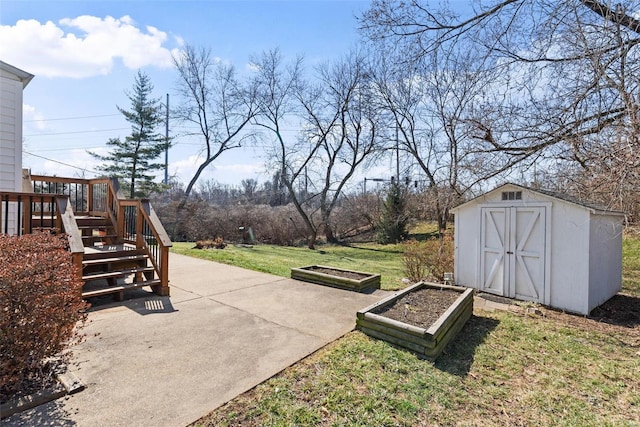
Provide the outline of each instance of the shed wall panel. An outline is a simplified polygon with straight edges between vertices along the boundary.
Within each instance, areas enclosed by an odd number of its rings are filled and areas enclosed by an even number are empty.
[[[478,252],[480,245],[480,223],[481,215],[480,210],[476,205],[469,208],[455,213],[455,237],[454,241],[455,247],[454,280],[457,285],[471,287],[477,289],[480,287],[479,267],[479,256]]]
[[[552,228],[551,235],[550,282],[550,305],[556,308],[578,313],[585,314],[588,306],[588,283],[589,261],[589,222],[590,214],[588,210],[562,201],[554,200],[551,217]]]
[[[590,247],[589,282],[589,301],[588,308],[589,312],[609,299],[620,291],[622,279],[622,218],[595,214],[591,218],[591,225],[590,229],[592,245]]]

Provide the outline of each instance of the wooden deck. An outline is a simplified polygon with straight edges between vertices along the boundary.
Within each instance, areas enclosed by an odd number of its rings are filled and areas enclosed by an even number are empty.
[[[168,265],[168,251],[172,243],[148,200],[130,200],[118,197],[117,181],[109,179],[86,180],[82,179],[39,176],[30,176],[33,193],[0,192],[0,233],[21,235],[41,231],[64,233],[68,236],[71,255],[80,272],[84,284],[82,296],[89,298],[113,293],[119,300],[127,290],[149,287],[158,295],[169,296]]]

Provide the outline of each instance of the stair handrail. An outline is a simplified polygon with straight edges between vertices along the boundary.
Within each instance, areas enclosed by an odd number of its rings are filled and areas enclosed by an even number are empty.
[[[124,237],[123,234],[123,227],[121,226],[120,209],[119,185],[116,178],[110,178],[106,180],[107,190],[108,188],[107,195],[106,206],[107,214],[112,222],[116,227],[116,232],[118,241],[122,241]]]
[[[118,216],[121,220],[118,224],[118,236],[122,235],[123,240],[135,244],[138,249],[145,249],[153,266],[157,273],[161,282],[158,292],[161,295],[168,295],[168,263],[169,249],[173,244],[148,199],[118,199],[119,212]]]
[[[56,195],[55,199],[58,214],[56,219],[57,227],[68,236],[69,248],[72,255],[73,264],[77,266],[82,275],[82,263],[84,252],[84,247],[81,234],[77,224],[73,210],[69,201],[69,196],[63,195]]]
[[[161,284],[160,295],[169,295],[168,265],[169,259],[169,248],[172,247],[172,242],[169,236],[148,199],[143,199],[139,201],[139,211],[144,221],[141,225],[136,226],[141,230],[139,235],[143,235],[144,223],[148,224],[150,231],[153,233],[155,240],[159,244],[160,254],[155,254],[149,249],[150,260],[158,273]],[[148,243],[142,239],[145,246]]]

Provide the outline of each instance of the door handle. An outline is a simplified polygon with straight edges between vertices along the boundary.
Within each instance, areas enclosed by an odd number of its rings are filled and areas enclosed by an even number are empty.
[[[512,251],[507,251],[506,253],[511,255],[514,253]]]

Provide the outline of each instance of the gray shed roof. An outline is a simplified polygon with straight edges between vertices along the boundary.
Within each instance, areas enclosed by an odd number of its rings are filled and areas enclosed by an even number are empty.
[[[613,210],[600,204],[563,193],[550,190],[529,187],[518,184],[510,183],[505,183],[493,189],[455,207],[451,210],[454,214],[456,209],[457,210],[466,205],[471,203],[478,198],[484,195],[498,190],[508,185],[513,186],[560,200],[585,208],[598,213],[604,214],[624,216],[627,215],[623,212]]]

